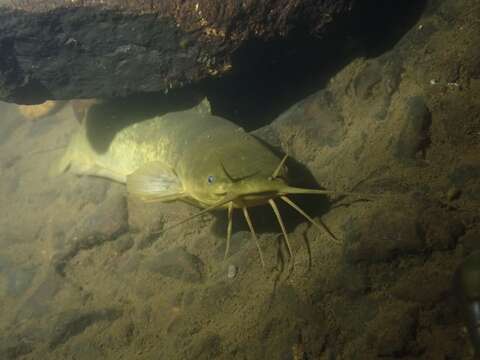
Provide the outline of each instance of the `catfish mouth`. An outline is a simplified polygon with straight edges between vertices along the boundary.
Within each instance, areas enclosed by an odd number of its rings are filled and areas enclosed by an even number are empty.
[[[250,192],[246,191],[240,192],[220,192],[215,194],[222,198],[212,205],[207,207],[193,216],[178,223],[172,226],[179,225],[193,218],[205,213],[222,207],[227,208],[228,223],[227,228],[227,238],[224,259],[226,259],[229,251],[232,232],[232,221],[234,208],[242,209],[243,214],[256,245],[263,268],[265,265],[263,254],[253,224],[247,208],[262,205],[269,204],[273,211],[281,229],[286,246],[291,260],[293,260],[294,256],[290,243],[286,227],[282,218],[280,212],[274,199],[279,198],[285,202],[299,213],[312,224],[316,227],[324,231],[335,241],[338,241],[335,236],[321,220],[316,221],[301,209],[302,208],[286,196],[291,193],[312,193],[321,194],[332,193],[332,191],[312,189],[307,189],[291,187],[282,182],[269,182],[270,187],[274,190],[263,190],[255,192]]]
[[[287,156],[285,156],[271,175],[263,178],[258,176],[261,171],[254,171],[253,173],[240,177],[236,177],[230,174],[222,162],[220,164],[223,171],[235,189],[234,191],[227,191],[214,194],[225,199],[232,198],[233,207],[237,208],[250,207],[267,204],[272,199],[278,197],[282,190],[288,187],[284,180],[279,176],[286,160]]]
[[[267,204],[271,198],[273,199],[279,196],[279,193],[270,191],[271,192],[265,192],[253,193],[242,195],[238,195],[240,196],[232,201],[235,208],[252,207]]]
[[[279,187],[277,186],[270,186],[270,190],[261,190],[254,192],[249,191],[231,192],[226,192],[216,193],[214,194],[220,197],[220,201],[225,200],[232,201],[234,208],[251,207],[267,204],[270,199],[274,199],[281,195],[280,189],[276,189],[272,190],[271,187]],[[279,184],[280,188],[287,185],[284,184]],[[220,206],[225,206],[229,204],[227,202]],[[275,185],[273,184],[266,184],[269,185]]]

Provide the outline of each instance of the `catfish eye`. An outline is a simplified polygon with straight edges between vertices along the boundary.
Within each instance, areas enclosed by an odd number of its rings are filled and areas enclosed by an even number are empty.
[[[209,177],[208,175],[207,181],[210,185],[211,184],[215,181],[215,177],[211,175]]]

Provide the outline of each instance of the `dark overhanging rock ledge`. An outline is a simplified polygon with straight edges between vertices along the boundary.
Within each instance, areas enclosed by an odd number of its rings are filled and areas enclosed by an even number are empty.
[[[231,56],[240,46],[253,39],[265,41],[287,37],[292,30],[300,28],[304,31],[315,36],[328,32],[340,20],[350,16],[355,0],[211,0],[93,1],[89,0],[66,3],[62,1],[32,1],[13,2],[14,6],[0,8],[0,100],[19,103],[40,103],[47,99],[100,98],[125,96],[135,93],[161,91],[167,92],[171,89],[179,88],[203,79],[222,76],[231,70]]]

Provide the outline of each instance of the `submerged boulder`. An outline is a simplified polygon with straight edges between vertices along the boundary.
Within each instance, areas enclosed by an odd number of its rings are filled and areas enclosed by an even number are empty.
[[[19,0],[12,2],[13,6],[0,8],[0,100],[26,104],[43,102],[48,99],[58,99],[117,97],[139,92],[168,91],[205,78],[219,76],[232,70],[231,55],[243,44],[252,39],[263,41],[283,38],[299,27],[311,34],[325,33],[342,18],[350,14],[355,0],[304,0],[260,1],[184,0],[155,1],[151,2],[114,0],[100,1],[94,0],[68,1],[29,1]]]

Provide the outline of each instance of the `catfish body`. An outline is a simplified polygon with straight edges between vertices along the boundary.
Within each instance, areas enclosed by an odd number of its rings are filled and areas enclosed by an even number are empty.
[[[77,174],[103,177],[127,184],[130,193],[136,194],[147,200],[173,200],[181,198],[194,201],[205,207],[215,203],[230,190],[233,185],[242,186],[242,180],[247,178],[268,179],[281,161],[272,151],[238,126],[223,118],[211,115],[209,102],[205,99],[197,106],[189,110],[169,113],[117,128],[111,128],[115,120],[102,123],[96,116],[89,116],[73,138],[66,152],[58,165],[56,172],[71,171]]]

